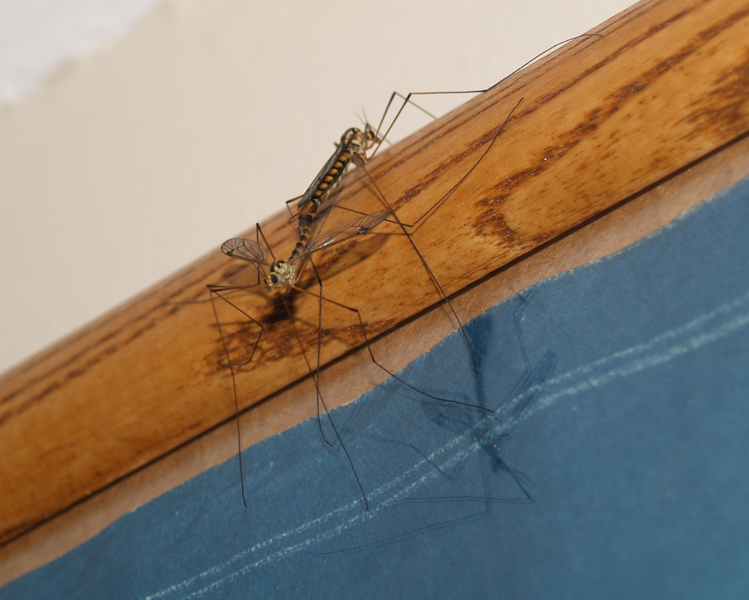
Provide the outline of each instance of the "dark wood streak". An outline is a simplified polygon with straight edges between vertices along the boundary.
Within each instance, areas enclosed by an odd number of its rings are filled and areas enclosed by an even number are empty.
[[[369,170],[404,220],[422,214],[474,164],[520,96],[524,100],[482,163],[460,189],[413,236],[446,292],[450,294],[673,172],[748,130],[749,42],[741,29],[749,24],[747,4],[733,0],[661,0],[638,4],[600,28],[605,38],[581,42],[501,83],[373,160]],[[0,475],[0,488],[10,490],[0,508],[0,528],[7,538],[138,468],[233,414],[229,374],[219,364],[225,362],[204,285],[252,275],[217,252],[0,379],[3,412],[0,448],[6,467]],[[371,338],[439,300],[409,245],[394,225],[381,225],[385,233],[377,242],[354,243],[324,251],[315,259],[323,275],[325,296],[360,310]],[[307,374],[290,324],[278,302],[262,294],[249,299],[249,313],[270,324],[253,363],[240,367],[236,382],[243,390],[242,407],[258,402]],[[323,363],[334,359],[362,342],[354,314],[324,322]],[[367,212],[381,210],[363,173],[354,171],[341,186],[341,203]],[[314,299],[300,297],[290,300],[304,346],[317,341]],[[286,213],[264,226],[271,248],[289,249],[296,241]],[[252,329],[238,321],[230,332],[235,348],[252,339]],[[315,290],[309,278],[301,286]]]
[[[697,33],[694,40],[637,78],[623,84],[609,95],[610,102],[589,112],[585,121],[580,122],[567,132],[559,135],[561,143],[547,149],[535,160],[535,166],[509,175],[494,186],[495,199],[483,199],[476,202],[476,207],[489,207],[499,201],[507,199],[514,190],[521,188],[527,179],[535,178],[561,160],[587,136],[595,132],[602,123],[622,109],[628,103],[649,89],[655,81],[671,72],[673,68],[695,53],[720,33],[749,15],[749,11],[744,10],[731,14],[719,24]],[[730,84],[716,89],[701,101],[706,103],[718,99],[722,104],[729,98],[735,100],[723,107],[703,108],[679,120],[694,123],[694,131],[683,139],[691,140],[707,126],[711,128],[731,126],[739,136],[746,128],[746,114],[738,109],[748,101],[745,91],[749,85],[749,70],[745,62],[737,71],[741,74],[735,86]],[[473,226],[477,234],[496,238],[498,231],[503,230],[504,221],[499,214],[491,210],[485,210],[478,214]],[[684,11],[668,22],[652,28],[644,35],[622,47],[615,55],[621,55],[626,47],[636,46],[691,12]],[[535,110],[531,108],[518,114],[517,119],[525,118]],[[546,96],[539,104],[557,96],[559,92],[551,96]],[[737,69],[733,67],[723,77],[733,74]],[[602,66],[603,62],[587,73],[592,73]],[[731,94],[724,93],[725,88],[731,88]],[[534,238],[533,244],[541,242],[540,238]],[[743,83],[744,95],[740,92]],[[721,114],[720,119],[714,117]]]

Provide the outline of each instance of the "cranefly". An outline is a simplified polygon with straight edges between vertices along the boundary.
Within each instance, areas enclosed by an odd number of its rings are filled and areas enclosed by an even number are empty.
[[[400,227],[433,283],[442,301],[447,304],[456,321],[475,365],[476,357],[456,311],[410,234],[428,219],[466,180],[491,149],[522,100],[514,107],[473,165],[447,192],[411,223],[403,223],[366,168],[366,163],[375,154],[406,106],[414,105],[412,97],[427,93],[415,92],[404,95],[393,91],[376,131],[368,123],[361,129],[354,127],[344,133],[334,152],[302,196],[289,202],[297,201],[296,209],[290,217],[298,232],[297,242],[288,259],[276,259],[259,227],[257,241],[237,238],[227,240],[221,247],[226,255],[253,264],[258,271],[258,283],[251,286],[231,286],[209,285],[216,320],[232,378],[235,409],[238,414],[239,404],[234,367],[216,308],[214,298],[221,298],[261,330],[245,364],[251,361],[263,332],[263,325],[240,308],[227,297],[231,293],[258,287],[261,279],[268,291],[282,290],[287,315],[294,321],[289,306],[289,295],[293,289],[314,296],[319,300],[317,364],[313,367],[306,355],[295,329],[300,348],[316,386],[318,407],[318,421],[323,441],[332,445],[325,436],[319,414],[325,412],[352,469],[367,509],[368,500],[351,458],[325,405],[320,392],[319,379],[322,336],[322,306],[324,301],[356,313],[365,344],[372,361],[391,376],[411,389],[432,399],[491,412],[488,408],[433,395],[420,390],[393,373],[376,359],[369,343],[364,322],[358,309],[323,297],[322,282],[312,260],[312,254],[322,249],[370,232],[384,221],[394,222]],[[338,208],[335,193],[352,163],[364,170],[386,210],[360,216],[324,234],[324,226],[331,209]],[[315,294],[296,285],[308,262],[312,267],[321,293]],[[378,134],[396,97],[404,100],[384,134]],[[239,423],[237,418],[240,470],[243,500],[247,506],[242,465]],[[539,55],[512,73],[509,77],[549,51],[571,40],[565,40]],[[442,93],[480,93],[488,90],[472,90],[464,92],[437,92]],[[262,236],[265,246],[258,241]]]

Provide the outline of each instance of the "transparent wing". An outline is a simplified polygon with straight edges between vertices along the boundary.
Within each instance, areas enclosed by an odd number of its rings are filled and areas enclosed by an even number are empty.
[[[315,241],[307,250],[306,254],[308,254],[325,247],[340,243],[355,236],[367,233],[377,226],[391,214],[387,211],[379,211],[381,212],[372,213],[345,223],[331,230],[322,238]]]
[[[221,251],[228,256],[256,264],[261,265],[268,265],[267,257],[267,253],[264,247],[258,243],[251,240],[239,238],[233,238],[224,242],[221,247]]]

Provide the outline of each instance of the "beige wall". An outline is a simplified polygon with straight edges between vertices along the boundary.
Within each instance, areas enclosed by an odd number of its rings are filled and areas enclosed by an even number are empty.
[[[630,0],[572,1],[527,0],[444,3],[385,0],[376,3],[306,2],[269,3],[223,0],[169,0],[98,54],[69,62],[15,104],[0,109],[0,370],[10,366],[279,209],[286,199],[302,193],[326,159],[343,130],[359,122],[354,113],[364,110],[370,120],[378,119],[391,90],[447,90],[486,87],[553,43],[583,32],[629,5]],[[446,109],[435,102],[430,104],[438,113]]]

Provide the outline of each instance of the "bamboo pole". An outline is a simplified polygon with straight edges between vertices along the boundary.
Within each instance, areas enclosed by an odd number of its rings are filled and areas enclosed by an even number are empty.
[[[605,37],[578,41],[514,76],[379,156],[367,167],[403,222],[411,222],[433,205],[477,162],[514,106],[523,98],[498,140],[465,181],[411,237],[446,292],[453,293],[748,131],[749,3],[717,0],[706,2],[667,0],[637,4],[595,30]],[[206,257],[0,379],[0,451],[4,458],[0,481],[4,499],[0,511],[0,539],[7,540],[232,416],[231,381],[212,315],[204,284],[249,281],[253,273],[216,252]],[[318,265],[325,284],[324,296],[358,309],[370,336],[386,331],[441,299],[407,238],[392,224],[382,226],[383,234],[347,243],[320,254]],[[242,407],[252,405],[308,373],[292,325],[267,294],[243,295],[241,307],[266,327],[256,353],[236,377]],[[355,313],[327,306],[322,362],[328,362],[362,343]],[[295,326],[304,347],[313,349],[317,339],[316,302],[303,293],[293,300]],[[362,171],[349,177],[339,203],[366,212],[382,209]],[[224,305],[221,313],[235,361],[244,354],[258,332]],[[282,214],[264,226],[271,247],[279,255],[289,254],[294,234]],[[339,210],[338,221],[351,218]]]

